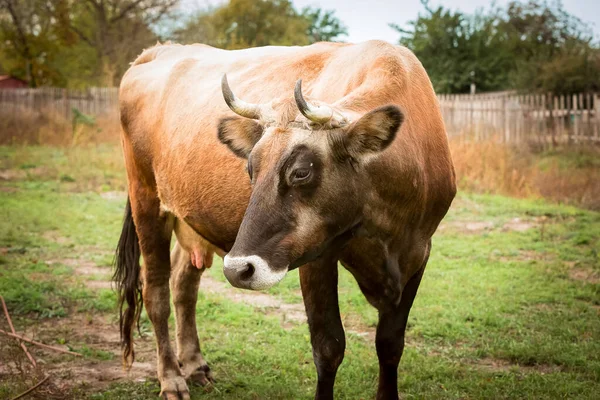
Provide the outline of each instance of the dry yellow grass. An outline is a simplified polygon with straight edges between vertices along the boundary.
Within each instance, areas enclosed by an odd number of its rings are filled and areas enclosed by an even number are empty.
[[[95,126],[78,124],[73,128],[73,121],[67,119],[62,116],[48,110],[36,111],[28,109],[13,110],[9,109],[0,109],[0,145],[35,145],[68,146],[83,144],[104,143],[117,141],[119,136],[119,124],[117,115],[97,118]]]
[[[537,152],[530,149],[527,145],[513,146],[502,144],[494,141],[472,142],[454,140],[450,142],[458,182],[459,190],[463,190],[507,195],[515,197],[541,197],[558,202],[577,205],[594,210],[600,210],[600,148],[594,146],[557,148],[550,151]]]

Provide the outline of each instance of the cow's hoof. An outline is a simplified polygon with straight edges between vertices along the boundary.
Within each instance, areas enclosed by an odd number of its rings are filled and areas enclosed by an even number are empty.
[[[166,391],[162,393],[162,399],[165,400],[190,400],[190,396],[189,392],[179,393],[181,392],[166,392]]]
[[[192,382],[205,386],[214,382],[210,369],[206,362],[203,358],[201,354],[199,354],[186,361],[180,363],[180,369],[182,373],[186,380],[188,379]]]
[[[204,364],[198,368],[189,375],[189,379],[193,382],[205,386],[211,384],[215,382],[210,369],[208,365]]]
[[[166,379],[161,382],[161,396],[163,400],[190,400],[190,393],[184,378],[182,376],[178,376],[170,379]]]
[[[212,375],[210,368],[206,363],[196,369],[190,376],[190,381],[201,384],[203,386],[209,385],[215,383],[215,380]]]

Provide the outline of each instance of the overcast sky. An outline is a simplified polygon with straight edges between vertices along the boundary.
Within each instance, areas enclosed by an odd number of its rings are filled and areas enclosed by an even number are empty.
[[[350,42],[359,42],[372,39],[379,39],[396,43],[399,37],[398,33],[389,27],[387,23],[395,23],[403,26],[408,21],[415,19],[419,12],[425,11],[418,0],[292,0],[293,4],[299,9],[307,5],[336,10],[336,15],[348,26],[348,37],[343,40]],[[591,23],[596,37],[600,37],[600,0],[568,0],[563,2],[567,11],[587,22]],[[479,8],[489,8],[493,1],[487,0],[430,0],[430,7],[441,5],[466,12],[472,12]],[[203,8],[209,5],[216,5],[223,2],[218,0],[183,0],[185,7],[198,7]],[[497,5],[502,6],[509,2],[509,0],[496,0]]]

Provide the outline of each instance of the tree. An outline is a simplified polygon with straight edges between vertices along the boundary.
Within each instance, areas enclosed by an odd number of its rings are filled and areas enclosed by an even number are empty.
[[[53,56],[62,39],[51,15],[52,3],[41,0],[0,0],[0,39],[6,52],[3,56],[4,66],[14,75],[27,80],[31,87],[35,87],[41,84],[52,83],[58,79],[58,72],[51,67]]]
[[[409,23],[412,29],[403,29],[397,25],[391,24],[394,29],[401,33],[400,43],[412,49],[427,70],[436,90],[442,93],[461,93],[469,91],[471,83],[475,83],[479,89],[484,91],[497,90],[506,85],[507,79],[504,70],[507,65],[507,54],[498,47],[495,32],[494,19],[481,13],[471,16],[465,14],[459,11],[454,12],[440,6],[434,10],[430,8],[427,1],[421,1],[428,13],[424,15],[420,14],[417,19]]]
[[[569,93],[600,89],[600,67],[598,63],[599,49],[593,45],[593,30],[585,23],[565,10],[560,2],[549,3],[530,0],[525,3],[511,2],[499,17],[498,31],[503,44],[509,53],[513,55],[513,66],[509,72],[509,79],[512,87],[528,90],[551,91],[557,93]]]
[[[305,8],[301,13],[297,11],[289,0],[231,0],[223,6],[209,10],[205,10],[193,15],[182,28],[176,30],[173,36],[175,40],[185,43],[203,43],[226,49],[236,49],[250,47],[270,45],[303,45],[323,40],[333,40],[346,33],[346,28],[334,15],[334,11],[325,11],[315,8]]]
[[[302,16],[306,18],[309,22],[307,33],[310,42],[313,43],[321,41],[336,41],[341,36],[347,35],[347,28],[334,14],[334,10],[323,10],[319,8],[305,7],[302,11]]]
[[[0,0],[0,42],[3,46],[0,62],[9,73],[28,80],[32,86],[47,85],[76,87],[117,85],[129,64],[143,49],[156,43],[161,31],[167,31],[176,20],[173,16],[178,0]],[[270,45],[302,45],[321,40],[334,40],[347,30],[331,11],[308,8],[299,13],[289,0],[231,0],[222,6],[193,14],[180,29],[171,29],[170,37],[184,43],[201,42],[228,49]]]
[[[492,9],[487,12],[480,11],[472,15],[451,11],[442,7],[431,9],[427,0],[421,0],[427,13],[408,23],[411,29],[404,29],[396,25],[391,26],[401,33],[400,43],[412,49],[427,70],[436,90],[443,93],[464,93],[469,91],[470,82],[474,82],[479,91],[514,89],[520,90],[562,93],[569,93],[598,89],[600,84],[599,48],[593,46],[591,30],[585,23],[567,13],[559,2],[552,5],[531,0],[526,3],[512,2],[504,9]]]
[[[152,28],[159,21],[175,6],[178,0],[0,0],[0,39],[7,49],[0,57],[4,67],[12,74],[28,79],[31,85],[81,86],[100,85],[113,86],[118,84],[120,77],[129,66],[129,62],[145,48],[155,43],[157,38]]]
[[[214,10],[202,10],[194,13],[187,18],[182,27],[176,27],[170,35],[170,38],[176,42],[190,44],[197,43],[201,43],[218,46],[219,37],[219,33],[213,21]],[[185,18],[183,15],[181,18]]]
[[[179,0],[76,0],[71,3],[73,17],[69,25],[71,30],[76,33],[79,38],[95,50],[100,69],[98,73],[101,78],[101,83],[108,86],[116,85],[129,62],[144,48],[155,42],[156,36],[151,29],[152,25],[156,23],[164,17],[175,7]]]

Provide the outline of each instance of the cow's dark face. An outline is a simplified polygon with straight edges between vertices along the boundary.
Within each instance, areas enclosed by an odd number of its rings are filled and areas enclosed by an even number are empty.
[[[253,188],[249,204],[233,247],[224,260],[224,272],[230,283],[236,287],[259,290],[269,288],[281,280],[289,270],[315,259],[332,246],[339,245],[360,222],[370,185],[364,166],[392,142],[404,117],[396,106],[386,106],[367,113],[355,122],[340,128],[325,130],[312,130],[296,122],[284,128],[270,126],[266,127],[254,120],[236,117],[222,120],[219,126],[219,139],[237,155],[248,159],[248,172]]]

